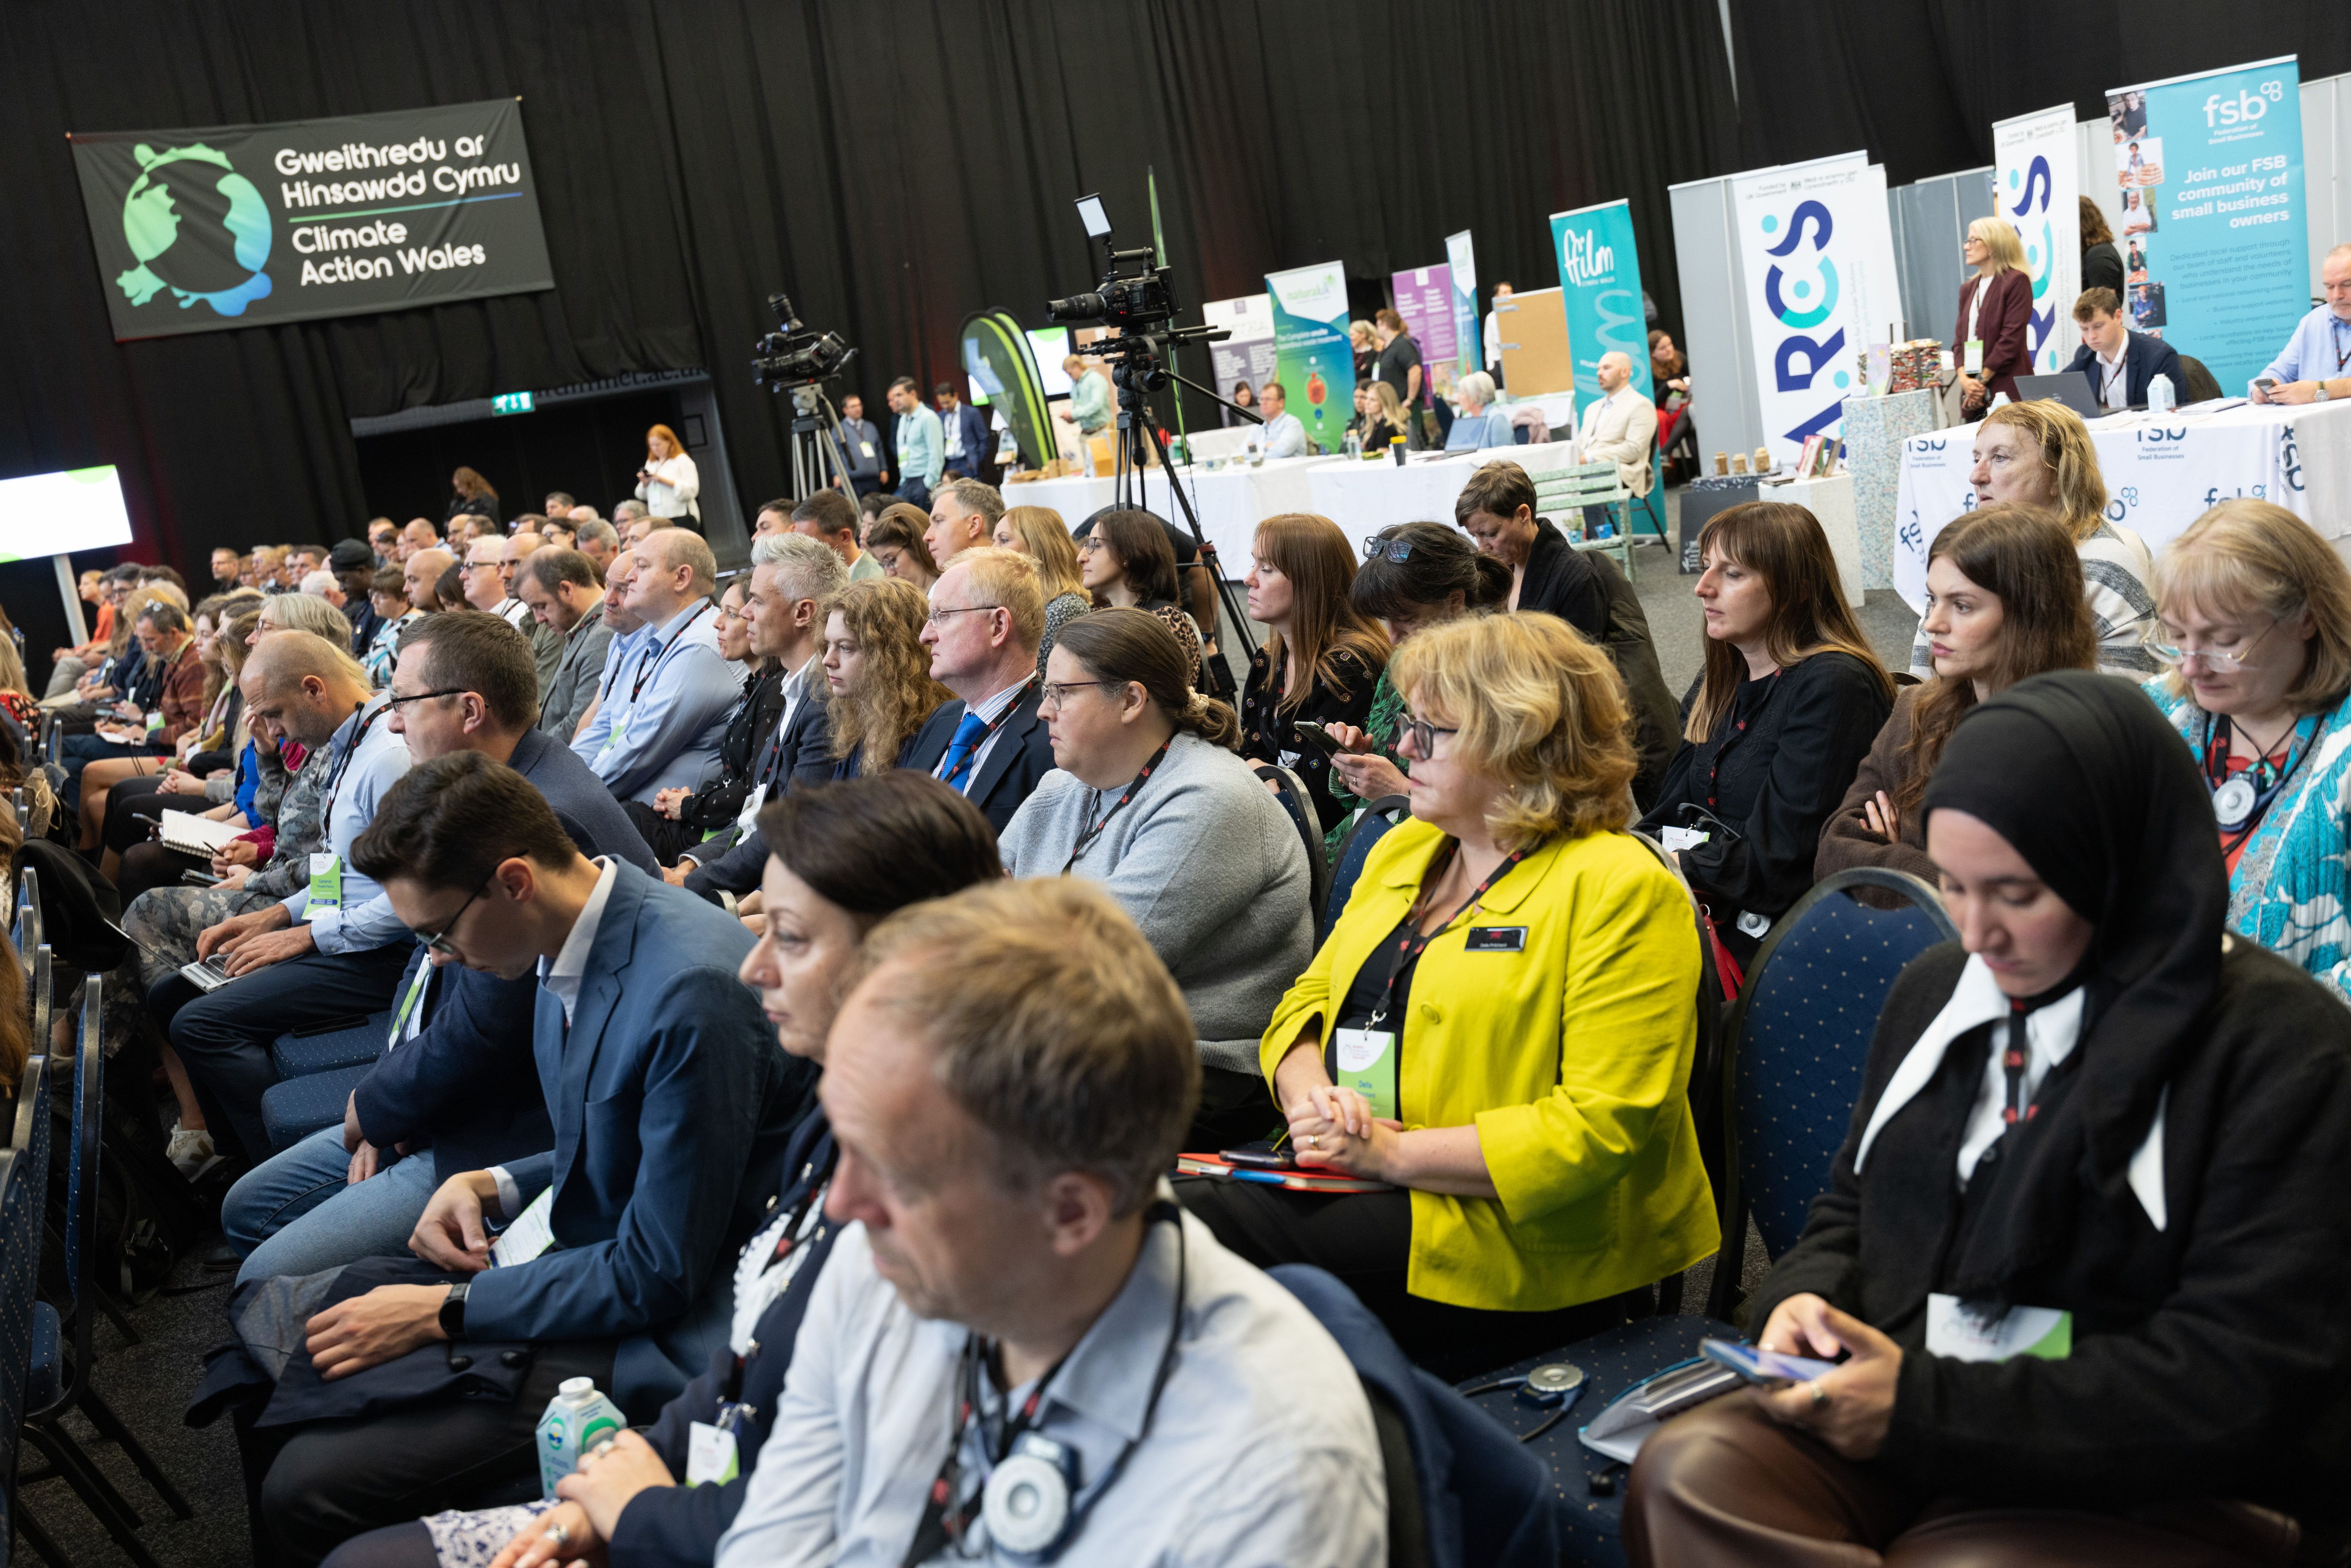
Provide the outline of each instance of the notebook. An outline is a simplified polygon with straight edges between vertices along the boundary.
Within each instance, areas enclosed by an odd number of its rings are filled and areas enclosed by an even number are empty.
[[[1280,1170],[1237,1166],[1211,1154],[1187,1154],[1177,1156],[1177,1174],[1204,1176],[1288,1188],[1291,1190],[1324,1194],[1364,1193],[1392,1190],[1391,1184],[1345,1176],[1339,1173],[1301,1169]]]
[[[197,814],[167,809],[161,817],[158,838],[168,848],[210,859],[223,848],[241,836],[243,830]]]

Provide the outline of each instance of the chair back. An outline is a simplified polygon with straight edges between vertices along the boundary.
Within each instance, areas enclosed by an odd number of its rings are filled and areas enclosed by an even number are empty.
[[[91,975],[85,977],[75,1068],[64,1249],[69,1302],[63,1309],[74,1317],[77,1377],[89,1364],[89,1340],[95,1313],[87,1272],[96,1256],[105,1059],[103,1035],[101,977]],[[41,954],[45,965],[48,956],[45,946]]]
[[[1273,786],[1275,794],[1302,837],[1311,874],[1310,910],[1321,911],[1326,906],[1332,873],[1325,852],[1322,833],[1311,793],[1300,777],[1292,769],[1272,763],[1252,760],[1248,764],[1259,778]]]
[[[37,872],[28,865],[19,873],[15,924],[13,935],[20,957],[29,963],[31,955],[43,944]],[[36,1049],[46,1050],[45,1036],[35,1040]]]
[[[17,1448],[27,1411],[29,1374],[43,1241],[48,1171],[48,1131],[50,1113],[46,1055],[29,1057],[20,1083],[15,1143],[0,1154],[0,1559],[4,1565],[16,1533],[14,1478]]]
[[[1915,875],[1865,866],[1835,873],[1817,885],[1780,921],[1748,970],[1748,984],[1729,1019],[1734,1194],[1753,1218],[1769,1254],[1776,1258],[1796,1240],[1849,1129],[1871,1041],[1886,995],[1903,967],[1925,950],[1959,935],[1933,889]],[[1866,907],[1844,892],[1863,885],[1903,895],[1909,906],[1890,911]]]
[[[1344,910],[1372,850],[1384,836],[1409,812],[1408,796],[1387,796],[1367,803],[1343,840],[1333,860],[1328,895],[1322,907],[1317,939],[1326,936]]]
[[[2182,353],[2179,357],[2185,386],[2175,390],[2178,402],[2184,403],[2208,401],[2223,396],[2222,390],[2214,376],[2202,361]]]

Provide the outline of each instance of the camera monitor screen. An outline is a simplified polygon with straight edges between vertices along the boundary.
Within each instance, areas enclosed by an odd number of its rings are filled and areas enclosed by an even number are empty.
[[[1082,224],[1089,237],[1102,237],[1112,233],[1112,226],[1099,194],[1078,198],[1076,204]]]
[[[11,561],[131,544],[132,530],[117,470],[111,465],[0,480],[0,561]]]

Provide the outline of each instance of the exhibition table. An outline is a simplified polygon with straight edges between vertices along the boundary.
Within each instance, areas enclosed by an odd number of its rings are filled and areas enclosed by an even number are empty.
[[[2136,532],[2157,553],[2217,501],[2241,497],[2271,500],[2305,518],[2345,555],[2351,551],[2351,401],[2283,407],[2225,400],[2210,411],[2190,407],[2161,415],[2125,412],[2088,422],[2108,496],[2107,518]],[[1893,584],[1914,608],[1923,607],[1926,551],[1938,530],[1975,505],[1969,479],[1975,428],[1959,426],[1912,437],[1902,445]]]
[[[1563,441],[1464,453],[1416,455],[1401,468],[1391,462],[1340,462],[1314,469],[1307,477],[1313,504],[1306,509],[1332,517],[1358,546],[1381,529],[1399,523],[1424,520],[1451,523],[1455,501],[1471,475],[1489,461],[1515,461],[1531,473],[1573,465],[1576,457],[1572,444]]]
[[[1257,526],[1263,518],[1282,513],[1313,510],[1307,477],[1319,468],[1352,461],[1343,457],[1304,457],[1270,460],[1255,467],[1235,462],[1213,471],[1198,465],[1176,469],[1177,477],[1198,517],[1203,533],[1216,549],[1228,578],[1237,580],[1246,573]],[[1114,500],[1115,481],[1108,476],[1073,476],[1004,486],[1003,494],[1007,506],[1037,505],[1054,508],[1071,529]],[[1142,472],[1144,507],[1181,527],[1184,519],[1168,493],[1165,472],[1155,467]]]

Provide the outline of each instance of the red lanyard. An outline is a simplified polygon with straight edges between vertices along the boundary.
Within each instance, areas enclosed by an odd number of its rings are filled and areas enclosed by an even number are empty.
[[[1751,718],[1737,716],[1737,704],[1734,698],[1732,730],[1717,747],[1708,768],[1706,804],[1710,810],[1717,808],[1717,781],[1724,756],[1745,736]],[[1772,675],[1767,678],[1769,685],[1752,716],[1760,718],[1762,711],[1775,693],[1781,672],[1775,670]]]
[[[1032,674],[1006,704],[996,718],[988,723],[972,743],[969,749],[952,769],[939,775],[942,782],[959,789],[959,780],[970,769],[984,747],[1007,723],[1019,706],[1035,679]]]
[[[1365,1027],[1377,1030],[1385,1018],[1398,979],[1426,948],[1482,899],[1488,891],[1531,852],[1533,845],[1513,852],[1499,863],[1435,931],[1421,935],[1417,921],[1408,921],[1405,932],[1396,944],[1395,959],[1378,1001]],[[1447,873],[1460,847],[1458,841],[1452,841],[1431,869],[1438,881]]]
[[[1076,862],[1101,834],[1119,810],[1131,800],[1151,776],[1166,754],[1174,739],[1172,735],[1151,757],[1138,774],[1102,819],[1089,823],[1080,835],[1061,869],[1061,874],[1068,875]]]

